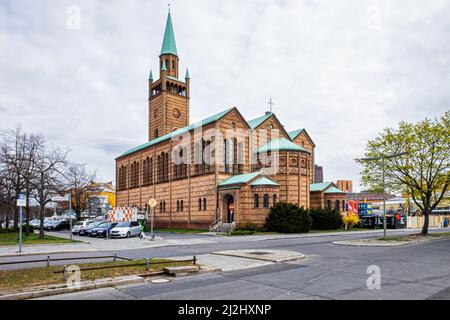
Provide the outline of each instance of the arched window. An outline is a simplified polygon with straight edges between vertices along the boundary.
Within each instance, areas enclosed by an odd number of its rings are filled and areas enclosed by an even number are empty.
[[[207,207],[207,202],[206,198],[203,198],[203,211],[206,211]]]
[[[237,173],[240,174],[242,173],[243,157],[243,143],[241,142],[240,141],[237,145],[237,163],[238,161],[237,169]]]
[[[230,139],[229,142],[229,159],[230,173],[233,174],[234,174],[235,170],[234,171],[235,159],[235,146],[234,139]]]
[[[157,182],[161,182],[162,180],[162,169],[161,156],[159,155],[158,154],[156,166],[157,178]]]
[[[155,139],[158,138],[158,129],[154,129],[154,137]]]
[[[183,212],[184,208],[184,204],[182,199],[180,202],[180,211]]]
[[[160,211],[162,214],[163,210],[163,202],[160,202]]]
[[[344,211],[346,211],[345,200],[342,200],[342,211],[346,212]]]
[[[335,208],[338,212],[340,209],[340,202],[341,201],[337,200],[335,202]]]
[[[275,193],[273,196],[273,206],[275,206],[277,202],[277,196]]]
[[[258,194],[254,194],[254,208],[259,208],[259,196]]]
[[[331,200],[327,200],[327,207],[328,209],[332,209],[332,207]]]
[[[163,202],[163,212],[166,212],[166,204],[167,203]]]
[[[177,199],[177,207],[176,211],[179,212],[180,210],[180,203]]]
[[[198,211],[201,211],[202,209],[202,200],[200,197],[198,200]]]
[[[263,197],[263,207],[265,208],[269,208],[269,196],[270,195],[266,194]]]
[[[149,162],[149,184],[153,184],[153,158],[151,158]]]

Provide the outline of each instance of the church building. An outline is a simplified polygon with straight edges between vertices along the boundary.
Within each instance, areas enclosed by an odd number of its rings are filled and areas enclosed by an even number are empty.
[[[179,59],[170,12],[169,11],[159,61],[159,68],[156,80],[151,70],[148,82],[148,141],[116,157],[117,206],[135,206],[142,212],[146,212],[148,199],[155,198],[158,204],[155,210],[155,223],[156,227],[207,228],[214,229],[223,225],[242,226],[248,223],[263,225],[271,206],[280,201],[294,203],[307,208],[311,207],[310,185],[313,181],[315,144],[305,129],[294,128],[288,132],[274,113],[269,110],[256,119],[247,120],[236,107],[228,108],[195,123],[190,124],[190,88],[191,82],[189,71],[185,72],[184,79],[180,78]]]

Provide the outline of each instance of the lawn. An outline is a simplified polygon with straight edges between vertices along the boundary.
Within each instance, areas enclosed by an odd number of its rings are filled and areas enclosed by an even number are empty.
[[[45,234],[44,239],[39,239],[39,234],[35,233],[32,233],[27,236],[23,232],[23,245],[36,244],[46,244],[67,243],[71,242],[69,239],[65,239],[57,237],[46,235]],[[0,233],[0,246],[18,245],[19,241],[19,232],[9,232],[7,233]],[[76,242],[78,241],[71,241]]]
[[[44,267],[15,270],[8,270],[0,271],[0,295],[10,293],[22,289],[39,286],[65,283],[61,273],[53,273],[62,270],[62,266],[52,266],[48,267]],[[77,264],[81,269],[90,267],[107,266],[119,266],[116,268],[95,270],[81,271],[81,280],[92,280],[105,278],[139,274],[146,274],[145,259],[141,260],[125,261]],[[149,272],[161,271],[163,267],[189,265],[193,263],[187,262],[177,262],[162,264],[157,262],[171,261],[166,259],[151,259],[150,268]],[[130,264],[144,264],[140,266],[125,266]]]
[[[191,234],[204,233],[210,231],[206,229],[194,229],[174,228],[154,228],[154,232],[174,233],[185,234]],[[150,228],[149,228],[145,230],[147,231],[145,232],[150,232]]]
[[[233,236],[254,235],[273,235],[280,234],[282,233],[272,232],[255,231],[249,230],[237,230],[232,232],[230,235]],[[325,230],[311,230],[310,229],[309,234],[325,233],[340,232],[361,231],[367,231],[368,229],[357,228],[353,228],[351,229],[345,229]],[[227,233],[223,233],[223,235],[228,235]]]
[[[380,238],[377,240],[388,241],[411,241],[422,240],[438,238],[443,238],[450,237],[450,232],[443,232],[441,233],[431,233],[425,236],[424,236],[420,234],[407,235],[403,236],[390,236],[385,239],[384,238]]]

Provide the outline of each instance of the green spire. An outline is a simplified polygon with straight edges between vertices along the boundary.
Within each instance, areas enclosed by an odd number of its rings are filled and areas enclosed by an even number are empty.
[[[171,16],[170,11],[169,11],[167,20],[166,25],[161,52],[160,55],[167,54],[171,54],[177,56],[177,50],[176,46],[174,33],[173,29]]]
[[[187,67],[186,72],[185,79],[188,80],[186,79],[190,79],[189,71]]]
[[[152,70],[150,70],[149,76],[148,80],[150,81],[154,81],[153,80]]]
[[[161,71],[167,71],[166,63],[164,59],[163,62],[162,66]]]

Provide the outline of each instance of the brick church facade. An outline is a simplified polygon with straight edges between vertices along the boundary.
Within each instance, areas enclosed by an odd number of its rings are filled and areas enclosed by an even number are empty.
[[[159,204],[155,209],[155,225],[162,227],[209,228],[223,224],[244,225],[248,223],[263,225],[272,204],[280,201],[295,203],[306,208],[310,208],[310,185],[313,181],[315,144],[304,128],[287,132],[274,113],[268,112],[255,119],[246,120],[236,106],[222,111],[190,125],[190,77],[187,69],[184,79],[180,79],[179,68],[179,58],[176,46],[171,17],[169,12],[159,62],[159,78],[155,80],[151,71],[149,76],[148,121],[148,142],[122,153],[116,160],[117,206],[134,206],[143,212],[147,210],[147,203],[150,198],[155,198]]]

